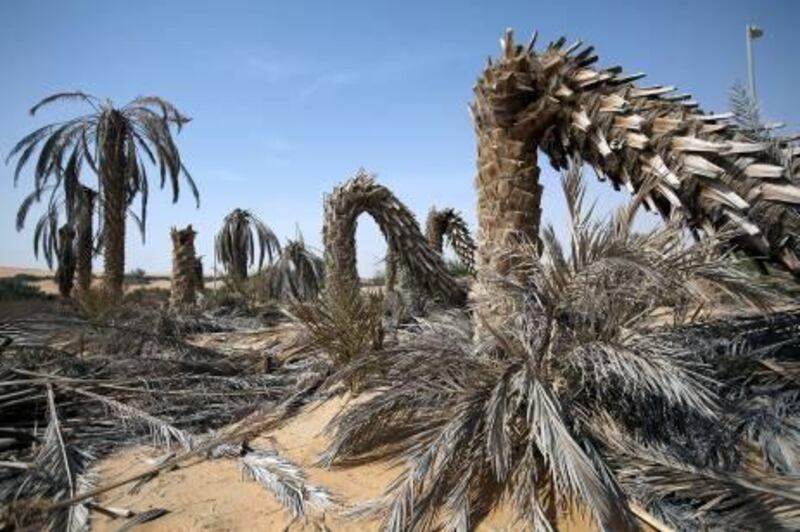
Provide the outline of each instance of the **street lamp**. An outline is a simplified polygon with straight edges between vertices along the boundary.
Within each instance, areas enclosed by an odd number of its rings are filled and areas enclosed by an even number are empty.
[[[749,86],[751,95],[753,102],[757,104],[757,98],[755,82],[754,62],[752,48],[752,41],[763,36],[763,30],[755,25],[746,25],[746,42],[747,50],[748,72]]]

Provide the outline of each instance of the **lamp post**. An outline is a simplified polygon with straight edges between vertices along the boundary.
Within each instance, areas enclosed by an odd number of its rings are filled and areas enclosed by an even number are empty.
[[[746,42],[747,52],[748,74],[749,86],[751,95],[753,102],[757,104],[757,97],[755,81],[754,61],[752,47],[752,41],[763,36],[763,30],[755,25],[746,25]]]

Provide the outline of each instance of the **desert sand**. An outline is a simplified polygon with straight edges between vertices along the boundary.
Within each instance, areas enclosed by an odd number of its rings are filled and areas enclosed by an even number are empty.
[[[178,469],[160,475],[146,484],[136,493],[129,493],[130,485],[103,494],[98,502],[105,506],[128,509],[139,512],[154,508],[166,508],[170,513],[149,523],[139,526],[136,530],[149,531],[229,530],[323,530],[350,531],[377,530],[379,523],[375,521],[348,521],[334,511],[324,515],[318,513],[293,521],[291,517],[269,492],[243,476],[236,461],[229,459],[198,460]],[[388,485],[403,469],[383,464],[374,464],[327,470],[315,465],[316,458],[326,445],[324,429],[333,416],[346,406],[346,399],[336,398],[323,403],[310,405],[299,415],[278,430],[252,441],[254,447],[274,448],[284,457],[302,468],[309,483],[327,489],[344,508],[379,497]],[[126,478],[149,468],[145,460],[164,454],[145,447],[139,447],[121,451],[102,461],[95,468],[101,485]],[[519,529],[513,522],[513,514],[508,507],[501,507],[491,514],[477,529],[485,531],[510,531]],[[593,530],[588,521],[578,516],[570,516],[562,521],[562,530],[579,531]],[[93,530],[108,531],[116,529],[120,521],[95,513],[92,519]]]

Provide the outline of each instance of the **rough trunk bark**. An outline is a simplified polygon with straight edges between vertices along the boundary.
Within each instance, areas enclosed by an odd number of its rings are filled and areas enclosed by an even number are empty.
[[[73,287],[75,271],[75,260],[74,243],[75,231],[68,225],[66,224],[58,230],[57,254],[58,264],[55,276],[60,295],[64,298],[69,298],[71,292]]]
[[[233,258],[232,271],[232,275],[235,281],[242,282],[248,278],[248,260],[246,251],[242,250],[238,255]]]
[[[93,242],[93,217],[96,192],[86,186],[81,186],[76,218],[77,230],[76,276],[77,280],[74,290],[74,296],[78,299],[82,298],[91,288],[92,274]]]
[[[102,146],[103,158],[100,168],[104,205],[104,239],[103,246],[104,268],[104,290],[111,301],[120,301],[123,297],[125,257],[125,217],[127,205],[124,170],[125,166],[124,123],[123,118],[115,115],[111,118],[112,122]]]
[[[174,307],[180,307],[194,304],[196,300],[197,276],[197,260],[195,253],[194,241],[196,233],[190,224],[186,229],[180,230],[173,227],[171,231],[171,236],[173,244],[171,290],[170,304]]]
[[[494,64],[489,64],[476,84],[474,101],[471,107],[477,140],[477,176],[475,182],[478,198],[477,212],[478,224],[476,259],[477,281],[471,295],[480,305],[481,319],[493,321],[507,316],[509,301],[501,289],[491,282],[498,276],[508,275],[514,267],[507,252],[521,241],[537,242],[540,219],[540,204],[542,188],[539,183],[536,136],[530,134],[531,128],[522,126],[521,119],[547,115],[546,105],[536,106],[534,94],[525,89],[532,85],[528,56],[512,44],[510,34],[503,41],[503,56]],[[480,320],[476,324],[480,330]]]

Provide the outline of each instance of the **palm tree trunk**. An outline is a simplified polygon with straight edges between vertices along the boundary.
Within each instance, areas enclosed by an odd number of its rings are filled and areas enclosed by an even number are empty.
[[[77,242],[76,273],[77,281],[74,292],[75,299],[81,299],[91,289],[92,273],[93,243],[93,217],[96,192],[86,186],[81,186],[76,220],[77,226]]]
[[[108,297],[113,301],[118,301],[122,299],[123,291],[125,260],[125,217],[127,205],[127,201],[123,169],[125,169],[124,120],[118,116],[113,127],[110,127],[102,146],[103,158],[100,170],[104,204],[104,240],[103,244],[104,268],[104,289]]]
[[[478,196],[478,227],[476,257],[477,282],[471,296],[482,304],[484,319],[505,314],[501,309],[507,309],[508,302],[502,291],[490,282],[497,276],[509,274],[513,268],[507,251],[520,241],[537,242],[540,219],[540,204],[542,188],[539,183],[539,168],[537,162],[537,147],[528,129],[521,131],[517,117],[530,103],[524,89],[529,83],[524,77],[527,69],[521,63],[526,60],[525,54],[514,54],[514,45],[508,41],[503,49],[507,52],[494,64],[489,64],[475,87],[475,99],[471,107],[477,139],[477,177],[475,182]]]
[[[74,231],[67,223],[58,230],[58,247],[57,251],[58,265],[55,276],[60,295],[64,298],[69,298],[71,292],[73,287],[75,272]]]
[[[234,258],[233,263],[233,274],[234,280],[238,282],[242,282],[246,280],[248,276],[248,261],[247,254],[245,250],[241,250]]]
[[[194,240],[196,233],[190,224],[186,229],[178,230],[173,227],[171,233],[173,248],[171,293],[170,302],[173,307],[185,306],[194,304],[196,300],[197,276],[197,260],[195,254]]]

